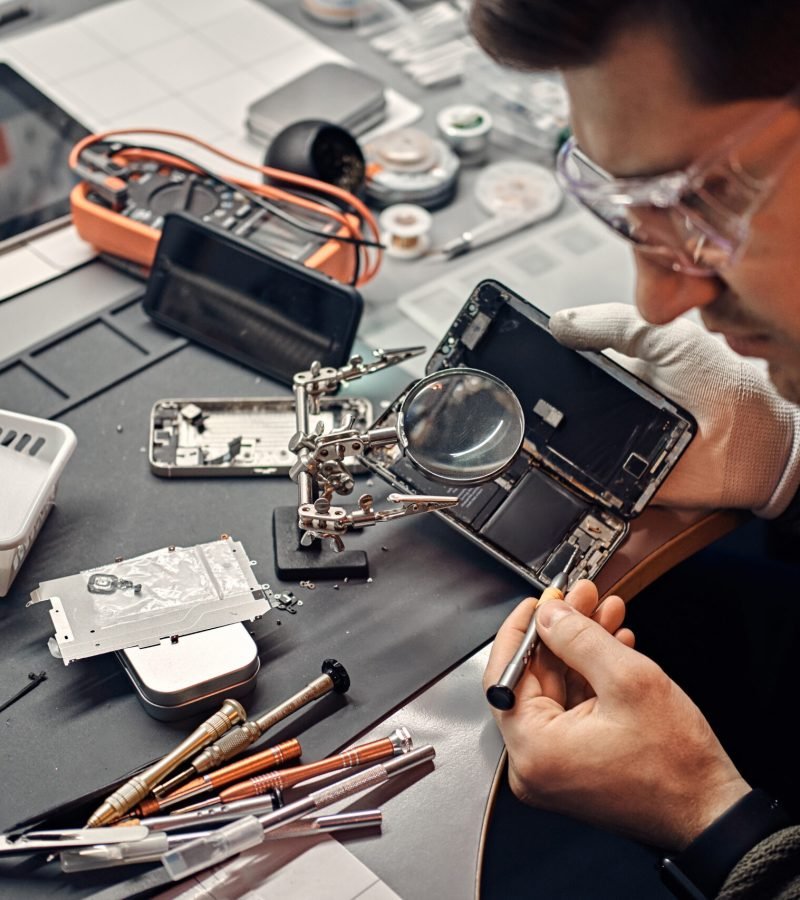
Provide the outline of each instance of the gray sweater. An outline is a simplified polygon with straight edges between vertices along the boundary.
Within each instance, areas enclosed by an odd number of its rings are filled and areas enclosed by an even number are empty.
[[[717,896],[717,900],[800,900],[800,826],[792,826],[770,836],[755,846],[741,859],[730,873]]]

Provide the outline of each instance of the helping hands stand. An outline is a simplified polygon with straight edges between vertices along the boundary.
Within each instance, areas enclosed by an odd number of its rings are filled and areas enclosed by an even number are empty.
[[[398,506],[376,511],[371,494],[362,494],[354,511],[330,504],[334,494],[348,495],[354,490],[355,482],[345,462],[346,458],[360,455],[368,448],[398,443],[398,434],[394,428],[377,428],[362,432],[355,429],[353,419],[325,435],[321,421],[312,432],[310,427],[311,417],[319,413],[321,396],[335,392],[342,384],[402,362],[424,352],[423,347],[373,351],[375,359],[368,363],[360,356],[354,356],[342,368],[323,367],[315,361],[308,370],[295,374],[293,381],[297,430],[288,447],[298,457],[289,474],[298,486],[298,507],[277,507],[272,514],[277,577],[289,579],[307,576],[319,578],[367,576],[368,560],[365,551],[344,550],[343,536],[346,531],[455,505],[457,498],[450,496],[423,496],[392,493],[387,499]]]

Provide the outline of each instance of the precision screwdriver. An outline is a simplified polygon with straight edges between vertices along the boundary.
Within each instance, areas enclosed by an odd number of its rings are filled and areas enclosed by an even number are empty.
[[[178,788],[175,792],[161,797],[147,797],[131,812],[131,816],[142,817],[151,816],[186,802],[190,798],[209,791],[218,790],[226,785],[263,773],[284,763],[299,758],[301,754],[301,746],[298,740],[293,738],[223,767],[217,771],[203,775]]]
[[[486,692],[487,699],[493,707],[506,711],[512,709],[516,700],[514,690],[521,678],[539,639],[536,620],[536,612],[543,602],[549,600],[563,600],[569,574],[573,567],[579,548],[575,547],[564,569],[556,575],[538,599],[529,625],[518,649],[504,670],[499,681],[488,688]]]
[[[135,775],[113,793],[96,809],[87,822],[87,827],[96,827],[110,824],[118,820],[143,799],[153,788],[156,784],[199,749],[222,736],[234,725],[246,719],[245,710],[238,701],[226,698],[220,710],[200,725],[182,742],[174,750],[142,772]]]
[[[322,674],[279,705],[256,719],[246,721],[192,759],[188,768],[182,770],[174,777],[153,789],[156,796],[161,797],[171,793],[188,780],[217,767],[255,742],[270,728],[313,700],[320,698],[332,691],[343,694],[350,688],[350,678],[344,666],[335,659],[324,659],[321,669]]]
[[[358,745],[333,756],[314,762],[274,772],[270,772],[252,777],[234,784],[220,792],[218,796],[209,798],[205,801],[185,808],[182,812],[213,805],[224,804],[261,795],[271,791],[281,791],[323,774],[351,768],[368,763],[375,763],[409,752],[414,744],[408,728],[400,727],[386,737]],[[183,801],[189,798],[187,794],[179,797]]]
[[[435,750],[431,745],[426,745],[352,775],[281,808],[257,817],[250,814],[213,831],[211,836],[198,838],[165,853],[161,860],[172,880],[179,880],[218,863],[262,842],[266,832],[355,794],[384,783],[392,777],[435,758]]]

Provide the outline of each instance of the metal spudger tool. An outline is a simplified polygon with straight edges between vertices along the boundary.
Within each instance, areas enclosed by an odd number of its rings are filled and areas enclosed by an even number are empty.
[[[65,872],[76,872],[136,863],[157,862],[170,849],[201,837],[210,838],[213,833],[212,829],[171,835],[164,832],[154,832],[140,839],[110,844],[83,846],[61,852],[60,857],[61,869]],[[295,838],[309,838],[324,833],[380,828],[382,823],[382,812],[378,809],[344,812],[297,820],[265,834],[264,840],[275,840]],[[114,828],[118,840],[121,829]]]
[[[234,725],[246,719],[246,712],[238,701],[226,698],[220,710],[212,715],[166,756],[142,772],[134,776],[106,799],[87,821],[87,828],[111,824],[119,819],[139,802],[168,774],[180,765],[199,749],[222,735]]]
[[[539,639],[536,620],[536,612],[544,600],[563,600],[568,581],[568,576],[573,567],[578,550],[576,546],[563,570],[555,576],[539,598],[529,625],[518,649],[504,670],[499,681],[488,688],[486,694],[489,703],[496,708],[505,711],[512,709],[515,704],[514,690],[522,676]]]
[[[270,728],[313,700],[320,698],[332,691],[343,694],[350,688],[350,678],[344,666],[335,659],[325,659],[320,667],[323,674],[273,709],[229,732],[194,758],[187,769],[183,770],[170,780],[156,787],[154,793],[161,798],[170,793],[190,779],[220,765],[255,742]]]
[[[28,853],[43,851],[59,851],[63,849],[89,847],[98,844],[111,844],[127,841],[141,840],[148,836],[149,828],[142,826],[133,826],[124,832],[117,828],[85,829],[58,829],[43,831],[31,831],[16,837],[0,834],[0,854]]]

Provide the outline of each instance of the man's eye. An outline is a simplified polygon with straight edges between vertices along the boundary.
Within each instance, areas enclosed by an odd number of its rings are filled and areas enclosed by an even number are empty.
[[[733,172],[707,175],[680,199],[683,206],[697,212],[713,221],[717,217],[727,215],[741,215],[749,210],[755,198],[751,183],[740,178]]]

